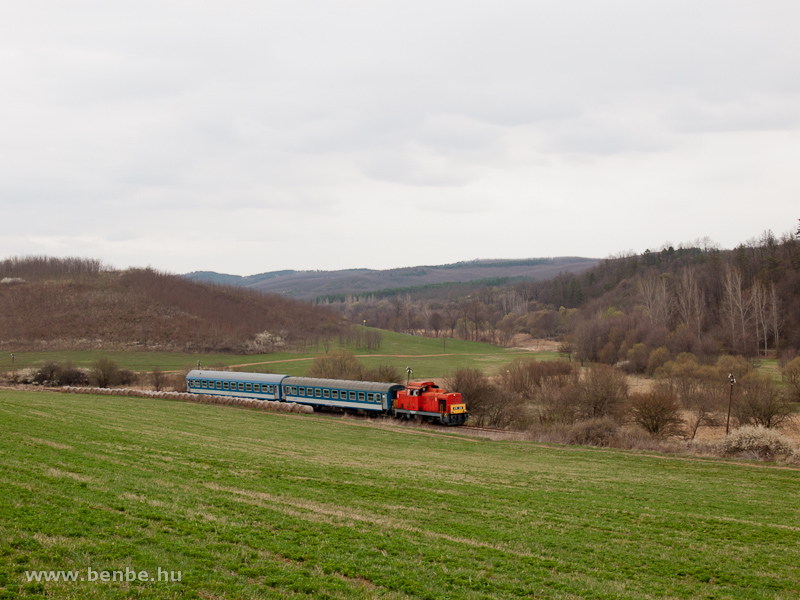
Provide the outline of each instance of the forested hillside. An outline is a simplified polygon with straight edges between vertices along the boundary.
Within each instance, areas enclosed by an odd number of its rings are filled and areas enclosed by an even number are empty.
[[[728,353],[752,356],[779,353],[793,355],[800,346],[800,243],[797,234],[784,234],[779,238],[769,231],[731,250],[722,250],[708,240],[606,259],[582,273],[563,273],[550,280],[476,289],[467,296],[452,296],[447,299],[413,300],[409,294],[386,299],[369,296],[351,297],[337,307],[354,322],[399,330],[508,343],[515,334],[524,333],[534,337],[564,340],[563,348],[579,358],[611,364],[630,361],[631,369],[645,371],[652,352],[663,347],[671,356],[686,351],[702,357]]]
[[[391,297],[401,293],[408,293],[416,296],[430,298],[431,294],[452,293],[462,293],[466,296],[465,288],[476,288],[525,280],[542,280],[550,278],[561,272],[579,272],[596,264],[598,259],[574,257],[558,257],[511,260],[476,260],[433,266],[418,266],[385,270],[353,269],[334,271],[277,271],[244,277],[208,272],[188,273],[185,277],[206,282],[245,286],[262,291],[300,299],[336,301],[343,300],[347,294],[372,294],[378,297]]]
[[[343,328],[340,318],[330,311],[301,302],[242,288],[205,284],[148,269],[110,270],[97,260],[27,257],[6,259],[0,263],[0,347],[13,350],[37,348],[59,349],[130,348],[248,353],[288,349],[337,334]]]

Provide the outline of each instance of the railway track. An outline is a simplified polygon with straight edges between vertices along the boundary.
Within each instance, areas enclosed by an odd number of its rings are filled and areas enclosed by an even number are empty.
[[[492,427],[477,426],[466,424],[458,428],[461,431],[490,434],[498,434],[506,436],[513,436],[517,437],[524,436],[526,432],[510,431],[505,429]]]

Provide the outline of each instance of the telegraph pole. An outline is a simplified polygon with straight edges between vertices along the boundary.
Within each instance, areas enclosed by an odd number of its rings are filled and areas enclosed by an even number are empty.
[[[12,383],[16,383],[15,368],[15,356],[12,352],[11,356],[12,364]]]
[[[406,387],[408,387],[410,376],[413,372],[413,371],[409,365],[406,370],[407,372],[407,383]]]
[[[729,402],[726,425],[726,437],[729,432],[730,412],[731,414],[732,397],[733,387],[736,382],[735,377],[731,374],[729,374],[730,387]]]

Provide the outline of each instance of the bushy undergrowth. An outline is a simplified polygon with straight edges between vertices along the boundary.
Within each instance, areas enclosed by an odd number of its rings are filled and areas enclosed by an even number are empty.
[[[722,442],[697,442],[693,440],[666,439],[651,435],[639,428],[621,425],[608,418],[583,421],[568,425],[563,424],[535,425],[527,431],[529,440],[544,443],[587,446],[647,451],[679,455],[719,456],[800,464],[800,452],[789,440],[773,429],[747,426],[734,430]]]
[[[97,261],[78,259],[51,259],[44,256],[0,260],[0,278],[17,278],[25,281],[0,286],[0,303],[6,308],[0,314],[0,347],[17,350],[39,347],[43,344],[52,349],[132,348],[211,352],[259,353],[298,348],[327,339],[333,339],[346,328],[337,315],[326,309],[288,298],[265,294],[249,289],[205,284],[151,269],[110,270]]]
[[[400,383],[404,379],[397,368],[390,364],[382,364],[372,368],[365,368],[352,352],[344,349],[340,349],[333,352],[315,358],[305,375],[309,377],[323,378],[343,380],[368,381],[390,383]]]
[[[718,444],[719,452],[728,455],[741,455],[747,458],[753,458],[761,460],[773,460],[778,457],[788,457],[793,454],[794,449],[790,441],[773,429],[766,428],[762,426],[751,426],[747,425],[733,431],[728,436]]]

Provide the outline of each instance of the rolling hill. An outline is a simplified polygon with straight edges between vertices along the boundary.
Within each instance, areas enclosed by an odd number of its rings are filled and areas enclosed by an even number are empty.
[[[575,257],[559,257],[516,260],[478,260],[434,266],[419,266],[386,270],[352,269],[333,271],[277,271],[244,277],[205,271],[186,274],[184,277],[194,280],[247,287],[262,291],[303,299],[312,299],[322,296],[349,294],[358,294],[438,284],[491,281],[509,282],[527,280],[545,280],[564,272],[575,273],[591,268],[598,263],[598,259]]]

